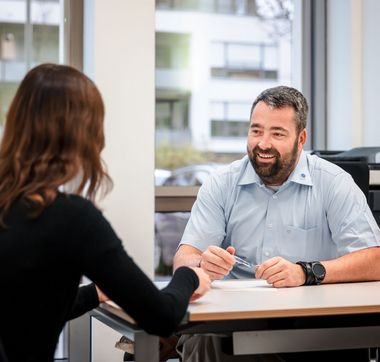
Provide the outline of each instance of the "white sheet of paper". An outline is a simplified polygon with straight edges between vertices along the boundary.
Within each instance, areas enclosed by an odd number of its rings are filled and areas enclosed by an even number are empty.
[[[217,280],[212,283],[212,289],[235,290],[249,290],[253,291],[256,290],[277,291],[277,288],[275,288],[270,284],[268,284],[265,280],[251,279],[245,279],[241,280]]]

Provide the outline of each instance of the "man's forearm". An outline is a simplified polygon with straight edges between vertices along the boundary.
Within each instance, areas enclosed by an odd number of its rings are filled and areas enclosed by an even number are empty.
[[[177,251],[174,257],[173,264],[173,270],[175,270],[180,267],[183,266],[195,267],[199,267],[199,266],[201,259],[201,255],[202,255],[200,251],[192,247],[186,245],[182,245]]]
[[[322,262],[326,269],[326,276],[324,283],[352,282],[363,281],[380,280],[380,247],[372,247],[350,253],[336,259]]]

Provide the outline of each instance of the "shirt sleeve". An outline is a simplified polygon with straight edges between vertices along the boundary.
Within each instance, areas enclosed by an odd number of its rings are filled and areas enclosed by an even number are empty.
[[[170,335],[182,320],[186,312],[190,297],[198,286],[198,277],[192,269],[185,267],[177,269],[168,286],[160,291],[127,254],[111,226],[99,211],[93,207],[86,215],[88,222],[81,235],[82,249],[78,256],[77,264],[83,269],[83,274],[89,278],[111,299],[130,315],[137,323],[141,327],[149,333],[164,336]],[[91,214],[90,219],[87,214]]]
[[[67,318],[67,320],[75,319],[76,318],[95,308],[99,305],[99,301],[98,296],[96,289],[95,284],[91,283],[91,284],[79,287],[77,293],[72,309],[70,313]]]
[[[349,174],[344,172],[337,175],[332,182],[328,193],[327,204],[327,217],[333,240],[336,243],[339,256],[358,250],[370,247],[380,246],[380,231],[378,226],[367,203],[366,197]]]
[[[191,211],[191,215],[179,245],[185,244],[190,245],[202,251],[206,250],[209,245],[214,245],[221,246],[226,234],[225,199],[227,192],[225,183],[217,173],[206,181],[201,187],[196,200]]]

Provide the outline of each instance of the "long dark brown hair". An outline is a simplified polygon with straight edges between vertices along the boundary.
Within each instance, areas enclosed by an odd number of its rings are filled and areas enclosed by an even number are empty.
[[[69,66],[53,64],[42,64],[29,71],[21,83],[11,104],[7,114],[4,132],[0,148],[0,225],[4,226],[4,219],[12,204],[17,200],[23,200],[30,206],[31,216],[39,216],[43,209],[54,201],[60,186],[76,179],[77,185],[73,192],[85,196],[94,201],[97,192],[102,185],[108,190],[112,184],[103,164],[100,154],[104,146],[103,122],[104,118],[104,105],[100,94],[94,83],[81,72]]]

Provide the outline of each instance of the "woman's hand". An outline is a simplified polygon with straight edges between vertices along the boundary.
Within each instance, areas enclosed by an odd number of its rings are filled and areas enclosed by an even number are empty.
[[[196,267],[191,267],[192,270],[197,274],[199,282],[199,286],[198,287],[194,292],[190,299],[190,303],[198,299],[208,292],[210,290],[211,286],[211,280],[209,276],[202,268]]]
[[[99,303],[102,303],[110,299],[107,297],[109,296],[105,295],[95,284],[96,290],[98,295]]]

